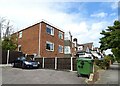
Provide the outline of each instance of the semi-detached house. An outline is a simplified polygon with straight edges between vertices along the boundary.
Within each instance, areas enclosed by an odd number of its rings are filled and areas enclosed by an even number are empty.
[[[18,45],[18,46],[17,50],[20,51],[21,51],[26,54],[35,54],[42,57],[50,57],[48,58],[57,57],[64,57],[64,32],[56,27],[52,25],[45,21],[42,21],[38,23],[28,27],[24,29],[13,34],[14,35],[16,35],[17,39],[16,38]]]

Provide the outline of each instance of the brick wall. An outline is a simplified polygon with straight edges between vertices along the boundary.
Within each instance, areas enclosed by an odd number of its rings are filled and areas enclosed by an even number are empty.
[[[37,55],[38,51],[38,36],[39,28],[39,24],[36,24],[36,25],[26,28],[28,29],[22,30],[22,38],[18,38],[18,45],[21,45],[22,49],[21,47],[22,52],[24,52],[26,54],[31,54],[36,53]],[[19,35],[18,34],[18,36],[19,36]]]
[[[64,47],[64,37],[63,39],[59,39],[58,34],[59,34],[59,30],[58,29],[54,29],[54,36],[51,35],[46,32],[46,24],[44,23],[42,23],[41,28],[42,28],[41,31],[41,51],[40,49],[41,53],[40,51],[42,57],[49,57],[49,58],[53,57],[51,58],[56,57],[64,57],[64,50],[63,48],[63,53],[59,53],[58,50],[58,46],[61,45]],[[54,51],[47,51],[46,48],[46,41],[48,41],[54,43]]]
[[[59,39],[58,35],[60,30],[52,26],[50,26],[54,28],[54,36],[51,35],[46,32],[46,27],[47,23],[43,22],[41,22],[41,27],[40,42],[40,53],[41,57],[47,57],[52,58],[57,56],[58,57],[64,57],[64,32],[62,31],[60,32],[63,32],[63,39]],[[23,30],[21,30],[22,32],[22,39],[21,37],[20,39],[18,34],[20,31],[17,33],[16,34],[18,38],[18,45],[21,45],[21,49],[23,53],[31,55],[35,53],[38,54],[39,42],[39,35],[40,23],[38,23],[34,25],[27,28]],[[46,41],[48,41],[54,43],[54,51],[47,51],[46,48]],[[63,47],[63,53],[59,53],[58,48],[59,45],[62,45]]]

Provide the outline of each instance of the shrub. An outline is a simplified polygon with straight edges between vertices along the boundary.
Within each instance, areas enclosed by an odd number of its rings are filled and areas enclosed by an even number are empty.
[[[110,58],[107,56],[105,56],[103,60],[97,60],[99,59],[94,60],[96,65],[100,67],[102,69],[108,69],[110,65],[109,62],[110,64]]]

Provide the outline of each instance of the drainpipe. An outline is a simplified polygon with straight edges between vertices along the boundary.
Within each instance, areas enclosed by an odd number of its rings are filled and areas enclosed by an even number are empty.
[[[10,51],[8,49],[7,54],[7,66],[9,62],[9,58],[10,54],[9,53]]]
[[[39,26],[39,30],[38,43],[38,57],[40,57],[40,44],[41,38],[40,40],[41,36],[41,21]]]

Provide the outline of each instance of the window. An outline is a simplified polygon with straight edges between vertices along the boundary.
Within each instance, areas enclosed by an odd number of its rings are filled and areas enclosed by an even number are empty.
[[[81,50],[83,50],[83,46],[78,46],[78,51]]]
[[[54,28],[53,28],[50,26],[46,25],[46,32],[51,35],[54,35]]]
[[[48,42],[47,40],[46,45],[46,49],[50,51],[54,51],[54,43]]]
[[[18,45],[18,51],[21,51],[21,45]]]
[[[64,49],[64,53],[66,54],[70,54],[71,53],[70,50],[70,46],[65,46]]]
[[[59,38],[62,39],[63,39],[63,34],[60,30],[59,32]]]
[[[23,31],[19,32],[19,38],[22,38],[22,32]]]
[[[60,52],[58,53],[63,53],[63,46],[59,45],[58,51]]]

